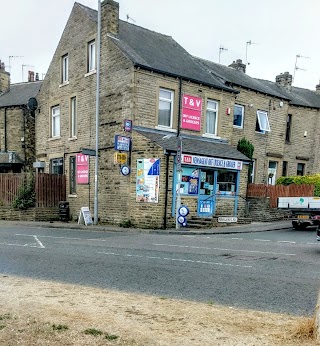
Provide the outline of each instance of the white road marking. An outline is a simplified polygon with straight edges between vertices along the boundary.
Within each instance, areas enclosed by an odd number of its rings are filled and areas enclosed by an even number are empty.
[[[268,242],[272,241],[271,240],[261,239],[254,239],[254,241]]]
[[[194,263],[207,264],[223,266],[237,267],[244,268],[252,268],[252,266],[246,266],[242,265],[230,264],[218,262],[198,261],[182,259],[178,258],[159,257],[153,256],[146,256],[127,254],[123,254],[107,252],[99,252],[97,253],[108,255],[123,257],[133,257],[142,258],[155,259],[172,261],[185,262]]]
[[[243,240],[243,238],[230,238],[233,240]]]
[[[0,243],[0,245],[12,246],[25,247],[30,247],[39,248],[39,246],[35,245],[27,244],[21,245],[23,244],[18,244],[4,243]]]
[[[295,256],[297,255],[295,254],[280,253],[274,252],[267,252],[251,250],[234,249],[226,248],[218,248],[212,247],[214,248],[203,247],[185,246],[170,244],[153,244],[151,245],[158,246],[179,247],[180,248],[188,248],[207,249],[213,250],[228,251],[242,252],[255,253],[265,254],[276,255]]]
[[[38,236],[33,236],[37,243],[39,244],[40,248],[45,248],[41,241],[36,237]]]
[[[279,243],[285,243],[296,244],[296,242],[292,241],[276,241]]]

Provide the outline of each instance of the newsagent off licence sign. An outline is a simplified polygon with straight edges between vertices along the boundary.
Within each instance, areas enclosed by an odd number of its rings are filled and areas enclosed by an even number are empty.
[[[207,157],[194,155],[184,155],[183,153],[182,158],[182,163],[185,164],[210,167],[219,168],[238,170],[242,170],[242,161],[223,159],[211,157]]]

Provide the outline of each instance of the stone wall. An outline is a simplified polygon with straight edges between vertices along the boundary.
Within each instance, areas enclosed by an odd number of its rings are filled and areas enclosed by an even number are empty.
[[[287,212],[283,210],[274,209],[270,208],[270,202],[268,197],[266,198],[258,198],[248,197],[247,199],[248,205],[249,215],[252,220],[252,222],[267,222],[286,219],[289,215],[290,213]]]
[[[0,207],[0,220],[21,221],[59,221],[59,212],[58,208],[31,208],[26,210],[14,209],[10,207]]]

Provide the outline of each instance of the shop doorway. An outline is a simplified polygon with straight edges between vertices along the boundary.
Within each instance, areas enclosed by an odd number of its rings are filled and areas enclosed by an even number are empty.
[[[215,209],[215,205],[214,176],[214,171],[210,170],[201,170],[200,177],[200,186],[198,200],[198,216],[205,217],[211,217],[214,213]]]

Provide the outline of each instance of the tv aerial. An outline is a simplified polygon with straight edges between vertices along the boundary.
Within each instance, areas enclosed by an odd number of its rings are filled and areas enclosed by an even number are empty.
[[[136,21],[134,19],[129,16],[129,14],[126,15],[127,21],[128,23],[129,21],[129,20],[133,22],[134,24]]]
[[[223,47],[224,46],[220,45],[219,50],[219,63],[220,65],[220,61],[221,53],[224,51],[228,51],[228,49]]]
[[[295,76],[295,72],[298,70],[306,71],[306,69],[301,68],[297,66],[298,59],[301,58],[310,59],[310,57],[304,56],[300,55],[302,54],[297,54],[296,57],[294,71],[292,81],[294,81]]]

